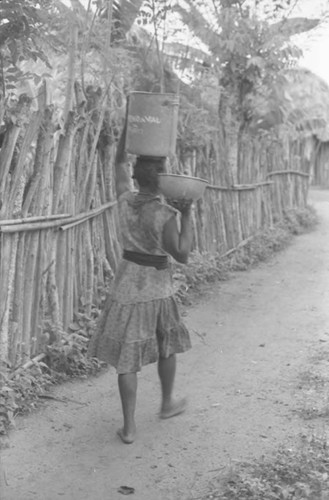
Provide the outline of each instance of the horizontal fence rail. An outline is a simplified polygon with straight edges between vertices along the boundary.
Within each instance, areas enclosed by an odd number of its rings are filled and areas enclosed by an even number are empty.
[[[9,233],[25,231],[32,231],[44,229],[57,228],[64,231],[78,225],[103,213],[107,209],[116,205],[116,200],[105,204],[93,210],[79,214],[74,216],[70,215],[64,215],[60,214],[47,217],[41,219],[36,217],[26,218],[19,221],[16,219],[5,221],[0,220],[0,233]]]

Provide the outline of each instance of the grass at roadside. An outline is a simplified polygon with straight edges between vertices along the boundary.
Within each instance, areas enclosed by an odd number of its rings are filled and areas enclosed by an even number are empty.
[[[320,340],[320,344],[313,354],[309,361],[309,366],[305,367],[304,371],[300,373],[296,389],[296,398],[295,411],[303,420],[317,422],[322,420],[327,426],[329,419],[329,332],[324,332]]]
[[[227,469],[214,483],[200,500],[303,500],[327,500],[329,496],[329,443],[327,435],[317,436],[313,435],[309,438],[301,437],[300,443],[293,449],[281,448],[273,456],[264,458],[254,463],[241,463]]]

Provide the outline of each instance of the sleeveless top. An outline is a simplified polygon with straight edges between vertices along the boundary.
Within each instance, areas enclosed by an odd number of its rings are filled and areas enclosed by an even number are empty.
[[[154,195],[145,195],[128,191],[119,196],[118,204],[120,227],[120,238],[123,249],[130,251],[153,255],[168,255],[164,249],[162,236],[164,226],[177,212],[173,207],[161,202],[161,197]],[[123,259],[117,269],[111,295],[114,300],[122,304],[131,304],[170,297],[174,292],[171,264],[168,269],[158,270],[153,267],[142,266]]]

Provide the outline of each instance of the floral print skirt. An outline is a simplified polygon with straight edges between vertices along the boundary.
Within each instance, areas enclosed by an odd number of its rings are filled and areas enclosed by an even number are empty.
[[[99,359],[115,367],[118,374],[136,372],[140,371],[142,366],[156,362],[159,357],[168,357],[173,354],[184,352],[191,348],[190,336],[186,327],[181,320],[176,302],[173,296],[149,301],[130,304],[121,304],[109,295],[96,331],[90,342],[88,355]]]

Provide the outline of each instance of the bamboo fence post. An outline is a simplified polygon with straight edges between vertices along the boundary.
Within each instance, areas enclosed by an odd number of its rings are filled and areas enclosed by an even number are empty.
[[[50,143],[53,131],[52,128],[52,116],[53,114],[51,109],[47,108],[43,113],[43,119],[39,131],[35,153],[34,166],[34,171],[29,183],[29,187],[24,200],[22,208],[22,214],[23,218],[27,216],[33,199],[44,175],[45,165],[49,165],[49,159]],[[40,218],[40,213],[36,215]]]
[[[16,328],[15,324],[11,323],[11,313],[15,292],[14,288],[16,267],[16,260],[18,249],[18,245],[19,239],[17,233],[11,237],[4,238],[9,240],[10,254],[7,256],[5,252],[1,252],[1,274],[0,272],[1,287],[3,283],[6,287],[1,296],[7,298],[3,300],[4,309],[0,311],[0,340],[5,343],[6,356],[10,355],[8,342],[9,336],[9,331],[12,326]],[[29,142],[33,140],[35,133],[35,124],[32,120],[32,126],[28,127],[25,133],[22,146],[13,175],[13,179],[7,197],[4,201],[4,212],[10,210],[14,213],[18,213],[22,204],[23,195],[26,180],[22,173],[23,164],[22,159],[22,155],[27,153]],[[19,176],[17,170],[21,172]]]
[[[31,351],[30,355],[35,355],[40,347],[41,340],[43,333],[43,315],[44,311],[43,306],[43,296],[45,283],[44,272],[47,257],[46,246],[46,231],[38,231],[38,242],[37,267],[34,282],[34,298],[33,313],[31,317]]]
[[[23,308],[24,314],[24,327],[23,338],[26,351],[27,351],[27,344],[29,348],[22,360],[24,360],[31,355],[35,350],[37,343],[37,333],[39,322],[40,303],[42,294],[40,288],[44,262],[44,249],[40,247],[42,239],[40,231],[33,231],[27,238],[26,250],[27,254],[24,284],[24,304]],[[41,213],[44,204],[45,188],[45,182],[44,178],[41,174],[43,163],[46,139],[43,127],[40,132],[35,159],[35,170],[33,179],[38,183],[39,187],[38,194],[34,198],[30,197],[31,203],[30,209],[35,213]],[[31,192],[35,191],[35,187],[32,182],[31,187]]]
[[[93,165],[91,169],[90,169],[88,181],[85,187],[85,206],[87,209],[91,206],[93,199],[95,196],[96,185],[97,179],[97,165],[98,159],[96,156],[93,161]]]
[[[20,191],[23,174],[24,165],[30,148],[32,143],[36,136],[41,122],[41,113],[37,112],[32,115],[32,116],[28,126],[26,130],[16,166],[12,177],[10,189],[10,193],[8,197],[7,210],[9,214],[13,214],[13,207],[15,203],[18,193],[19,189]]]
[[[85,300],[86,280],[87,273],[86,254],[85,233],[79,229],[78,234],[78,246],[77,263],[77,267],[76,271],[77,275],[77,284],[78,294],[77,301],[78,307],[84,304]]]
[[[49,312],[50,318],[57,332],[60,333],[62,330],[62,324],[60,308],[59,297],[56,280],[56,246],[53,244],[51,256],[51,261],[54,261],[54,265],[50,266],[48,271],[47,286],[47,297],[50,311]]]
[[[80,201],[79,205],[82,206],[82,200],[89,196],[90,198],[90,192],[93,186],[93,179],[96,180],[97,164],[97,146],[99,139],[103,123],[105,112],[105,106],[103,105],[101,109],[100,113],[97,119],[97,124],[90,152],[86,169],[82,183],[80,197]],[[100,96],[98,96],[95,104],[99,107],[99,102]],[[88,190],[88,183],[91,183]],[[88,207],[88,198],[86,201]]]
[[[104,199],[108,200],[112,200],[114,196],[113,194],[114,174],[113,170],[114,158],[113,152],[115,147],[108,145],[104,146],[104,150],[99,152],[99,163],[100,167],[103,166],[102,171],[103,177],[104,191],[104,195],[105,195]]]
[[[36,270],[33,280],[34,293],[33,294],[33,305],[32,303],[33,313],[31,316],[31,355],[35,355],[40,345],[40,340],[43,334],[43,315],[44,311],[43,304],[43,300],[45,283],[44,270],[46,266],[48,255],[47,241],[48,237],[47,230],[43,230],[32,233],[37,235],[37,243],[35,249],[36,254],[35,259]],[[47,173],[49,166],[49,143],[51,139],[51,129],[44,139],[43,160],[43,167],[40,180],[39,189],[39,196],[34,201],[32,207],[34,212],[39,213],[43,213],[47,191],[48,178]]]
[[[75,282],[76,256],[76,252],[75,243],[77,230],[75,227],[68,230],[66,237],[67,248],[66,271],[66,287],[67,291],[63,317],[63,325],[66,330],[73,319],[74,315],[74,304]],[[76,155],[77,149],[75,149],[70,168],[69,185],[68,191],[69,197],[67,205],[68,210],[75,214],[76,200],[77,196],[76,187],[76,175],[75,171]]]
[[[56,261],[55,272],[56,270],[56,282],[59,305],[60,309],[61,324],[61,328],[65,330],[64,318],[65,314],[65,307],[66,297],[69,292],[66,288],[67,258],[67,246],[66,242],[67,238],[67,233],[62,233],[56,232],[56,252],[54,253],[54,257]]]
[[[54,166],[53,187],[53,195],[52,212],[57,213],[59,209],[61,197],[63,193],[63,188],[64,180],[66,175],[66,171],[71,155],[72,140],[74,133],[75,129],[74,122],[74,113],[70,112],[67,119],[66,126],[65,135],[62,134],[59,139],[56,158]]]
[[[0,218],[5,211],[6,206],[3,199],[5,190],[8,183],[10,166],[11,166],[13,156],[16,145],[21,129],[20,127],[15,125],[11,124],[9,131],[5,134],[4,142],[0,150]]]
[[[75,209],[78,213],[82,206],[82,202],[81,193],[83,192],[82,188],[85,177],[85,166],[88,160],[87,149],[89,127],[86,123],[83,129],[83,133],[77,134],[81,144],[78,145],[78,157],[76,171],[76,180],[75,178],[76,191],[77,193],[75,199]]]
[[[21,352],[20,348],[22,343],[23,325],[24,325],[23,318],[23,303],[24,281],[25,259],[25,243],[26,233],[17,233],[19,238],[16,260],[15,282],[13,302],[12,307],[11,324],[9,327],[9,333],[10,331],[12,336],[11,345],[11,350],[10,359],[13,366],[20,360]]]
[[[26,246],[27,257],[26,260],[26,266],[24,274],[24,291],[23,314],[24,329],[23,332],[23,345],[22,358],[24,362],[30,355],[30,344],[32,335],[31,331],[32,315],[38,315],[38,307],[34,311],[35,304],[34,297],[35,299],[36,290],[38,286],[37,277],[37,264],[39,240],[39,232],[33,232],[28,235]]]
[[[85,306],[86,314],[90,317],[91,315],[92,306],[93,300],[93,291],[94,279],[93,275],[94,269],[94,259],[93,248],[91,243],[91,239],[90,222],[86,222],[85,225],[88,226],[85,232],[86,254],[86,280],[85,291],[84,295],[85,301],[84,308]]]
[[[74,262],[74,250],[72,247],[72,235],[75,230],[71,229],[67,231],[58,233],[58,237],[57,274],[56,278],[60,302],[62,319],[62,326],[65,332],[73,318],[73,300],[72,296],[74,288],[73,281],[73,271],[72,267]],[[62,208],[69,212],[74,213],[75,207],[75,172],[76,148],[72,139],[70,150],[70,155],[63,181],[63,204]]]
[[[12,236],[6,235],[4,238],[7,244],[5,246],[1,244],[1,271],[0,275],[1,281],[1,295],[2,299],[0,302],[0,358],[2,362],[7,360],[9,355],[9,337],[8,333],[9,329],[9,323],[12,299],[14,291],[15,273],[15,268],[17,251],[18,235],[16,234]],[[3,242],[3,237],[1,239]]]
[[[65,272],[65,245],[66,235],[59,235],[56,231],[53,235],[51,261],[54,260],[56,264],[50,270],[48,278],[48,290],[51,295],[50,300],[50,304],[52,312],[52,319],[57,330],[60,331],[63,329],[63,319]],[[61,135],[58,146],[56,160],[54,166],[53,189],[53,204],[52,209],[54,213],[58,212],[59,208],[66,210],[61,204],[65,203],[65,196],[67,196],[67,185],[69,177],[67,171],[70,167],[70,161],[72,156],[73,140],[75,134],[74,117],[74,112],[68,114],[66,125],[66,132],[65,136]]]

